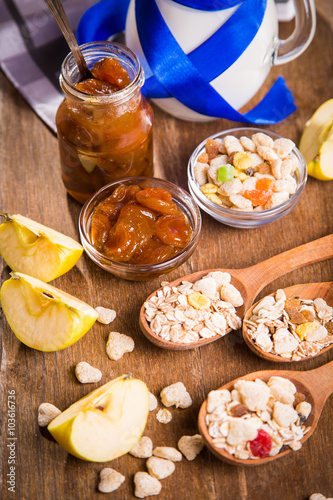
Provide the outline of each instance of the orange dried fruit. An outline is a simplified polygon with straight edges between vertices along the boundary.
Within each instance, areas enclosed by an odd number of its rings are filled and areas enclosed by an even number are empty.
[[[197,159],[197,162],[202,163],[208,163],[209,159],[208,154],[206,153],[201,153]]]
[[[140,191],[136,194],[136,198],[139,203],[144,206],[157,212],[165,214],[175,214],[179,212],[177,205],[172,201],[172,196],[170,192],[161,188],[147,188]]]
[[[129,85],[131,81],[127,72],[125,69],[117,59],[108,57],[106,57],[101,60],[96,62],[93,67],[91,71],[94,77],[94,78],[108,82],[115,86],[116,86],[116,90],[122,89]]]
[[[192,231],[190,225],[183,214],[177,214],[173,215],[165,215],[161,217],[156,221],[155,226],[155,232],[158,238],[165,244],[174,246],[178,248],[184,248],[189,242],[191,238]]]
[[[214,140],[212,139],[208,139],[206,142],[205,146],[206,152],[208,156],[208,160],[210,160],[214,158],[218,155],[219,151],[219,147],[218,143]]]

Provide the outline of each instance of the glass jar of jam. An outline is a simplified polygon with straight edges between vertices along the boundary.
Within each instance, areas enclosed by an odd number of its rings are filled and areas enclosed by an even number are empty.
[[[82,204],[104,185],[125,177],[140,176],[153,177],[153,155],[152,140],[153,112],[140,90],[144,82],[144,74],[139,59],[130,49],[118,43],[100,42],[91,42],[80,47],[90,70],[95,63],[106,58],[111,58],[119,62],[126,71],[130,81],[125,87],[111,93],[103,90],[96,94],[88,93],[80,90],[80,85],[76,86],[80,79],[79,71],[72,54],[68,54],[61,67],[60,84],[65,94],[65,98],[58,108],[56,119],[62,176],[67,191]]]

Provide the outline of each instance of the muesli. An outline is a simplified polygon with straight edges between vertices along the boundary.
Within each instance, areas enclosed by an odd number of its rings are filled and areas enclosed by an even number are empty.
[[[226,389],[212,391],[208,394],[206,424],[214,446],[224,450],[238,459],[256,459],[277,455],[285,445],[295,451],[302,447],[300,440],[311,429],[304,424],[311,412],[311,404],[305,401],[304,394],[297,392],[296,386],[286,378],[276,376],[270,378],[266,384],[261,378],[254,381],[238,380],[230,391]]]
[[[266,296],[253,308],[251,317],[244,321],[249,336],[262,351],[294,361],[298,361],[317,354],[323,349],[333,343],[333,308],[328,305],[324,299],[318,298],[311,300],[306,300],[298,298],[286,298],[284,291],[280,289],[274,295]]]
[[[194,169],[194,177],[199,186],[201,191],[208,199],[221,207],[243,212],[260,211],[273,208],[287,201],[297,191],[297,182],[294,174],[300,165],[297,158],[292,152],[295,146],[294,142],[285,138],[279,138],[275,140],[263,133],[256,133],[249,137],[243,136],[239,138],[229,135],[223,138],[208,139],[205,146],[205,150],[198,157]]]
[[[193,283],[186,281],[176,287],[171,287],[164,283],[163,288],[143,304],[145,309],[144,315],[152,331],[163,339],[169,341],[181,343],[189,343],[212,337],[217,335],[224,336],[229,328],[236,330],[240,328],[242,323],[236,312],[236,307],[243,305],[243,299],[239,291],[230,283],[231,277],[229,273],[214,271]]]

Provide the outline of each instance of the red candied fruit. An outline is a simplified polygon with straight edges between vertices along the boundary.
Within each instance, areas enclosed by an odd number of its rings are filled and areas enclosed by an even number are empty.
[[[177,205],[172,201],[172,196],[170,192],[161,188],[147,188],[136,193],[136,198],[139,203],[144,206],[157,212],[170,215],[175,214],[179,212]]]
[[[257,437],[253,440],[248,442],[253,456],[260,457],[258,458],[263,458],[268,456],[271,450],[272,446],[272,441],[271,437],[267,432],[262,429],[260,429],[259,428]]]

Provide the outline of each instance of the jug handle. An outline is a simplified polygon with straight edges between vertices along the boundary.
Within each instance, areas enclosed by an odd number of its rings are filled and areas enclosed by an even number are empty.
[[[273,56],[273,65],[280,65],[292,61],[305,51],[311,42],[315,33],[316,21],[315,0],[294,0],[295,14],[295,28],[292,34],[285,40],[276,39],[276,47]]]

